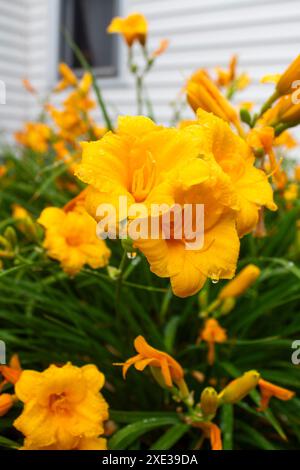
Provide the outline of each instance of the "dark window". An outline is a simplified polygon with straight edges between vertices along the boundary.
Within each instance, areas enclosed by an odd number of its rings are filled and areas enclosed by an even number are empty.
[[[117,41],[115,35],[111,35],[107,34],[106,30],[113,16],[117,16],[118,4],[118,0],[61,0],[61,36],[60,59],[74,69],[80,70],[81,66],[72,50],[69,46],[62,31],[67,30],[70,34],[96,72],[98,76],[111,77],[117,75]]]

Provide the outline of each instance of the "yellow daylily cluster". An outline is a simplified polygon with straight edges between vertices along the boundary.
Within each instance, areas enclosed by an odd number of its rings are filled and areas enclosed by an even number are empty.
[[[167,203],[171,207],[178,203],[182,207],[186,204],[204,204],[204,246],[200,249],[186,250],[185,239],[165,239],[162,233],[159,239],[145,238],[135,240],[134,246],[142,252],[148,260],[152,271],[160,277],[170,277],[174,294],[184,297],[194,294],[202,287],[208,277],[214,280],[232,278],[235,272],[239,249],[239,238],[254,229],[258,221],[258,212],[263,205],[275,211],[272,190],[265,173],[254,166],[254,156],[245,141],[235,134],[223,120],[206,112],[198,110],[198,121],[182,129],[165,128],[157,125],[145,117],[120,117],[116,133],[107,133],[100,141],[83,144],[83,153],[82,160],[75,172],[78,178],[89,185],[86,196],[86,208],[95,219],[98,206],[102,203],[109,203],[118,208],[119,196],[126,196],[129,205],[142,203],[149,207],[153,204]]]

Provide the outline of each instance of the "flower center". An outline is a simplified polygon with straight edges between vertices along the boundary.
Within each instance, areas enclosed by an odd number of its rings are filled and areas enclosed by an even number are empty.
[[[68,414],[70,411],[70,406],[66,397],[65,393],[60,393],[62,394],[51,394],[49,398],[49,407],[51,411],[52,412],[56,414]]]
[[[144,201],[150,192],[153,187],[155,182],[156,172],[156,162],[152,158],[150,151],[147,155],[146,163],[140,168],[134,170],[133,175],[131,188],[131,192],[134,197],[136,202],[140,202]]]

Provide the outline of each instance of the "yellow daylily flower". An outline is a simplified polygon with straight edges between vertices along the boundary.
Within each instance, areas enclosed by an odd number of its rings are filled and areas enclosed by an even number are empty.
[[[129,359],[124,363],[114,364],[123,367],[123,376],[125,380],[128,369],[133,365],[139,371],[143,371],[148,365],[152,369],[159,370],[161,374],[161,378],[165,386],[171,388],[175,384],[180,388],[182,388],[184,383],[184,371],[178,362],[169,355],[150,346],[142,336],[138,336],[134,342],[134,346],[138,354],[135,356]]]
[[[59,71],[62,77],[62,79],[56,86],[54,91],[59,92],[64,90],[69,87],[76,87],[78,83],[78,80],[76,76],[69,66],[65,63],[61,63],[59,66]]]
[[[205,152],[206,139],[203,128],[167,129],[157,126],[149,119],[142,117],[124,117],[119,119],[119,124],[116,134],[108,133],[98,142],[84,143],[82,163],[77,166],[76,174],[81,180],[90,185],[87,193],[86,208],[96,218],[97,207],[102,203],[111,203],[118,209],[119,196],[126,196],[129,206],[134,203],[143,203],[148,207],[152,204],[166,203],[171,207],[178,203],[182,208],[186,204],[204,204],[205,218],[205,246],[200,250],[186,250],[185,240],[173,239],[172,232],[167,240],[162,235],[157,239],[145,238],[136,240],[134,245],[145,254],[154,273],[162,277],[170,277],[175,294],[183,297],[193,294],[201,288],[207,277],[220,278],[231,278],[234,274],[239,248],[239,243],[235,227],[235,211],[230,206],[232,195],[229,179],[211,159],[198,159],[201,151]]]
[[[211,114],[198,110],[198,124],[204,127],[209,145],[208,151],[212,153],[215,160],[229,178],[237,200],[238,211],[237,222],[238,232],[240,237],[252,231],[258,223],[259,209],[264,206],[273,211],[277,209],[273,199],[273,193],[272,188],[265,173],[254,166],[255,160],[253,153],[245,141],[233,133],[228,124]]]
[[[105,379],[103,374],[93,365],[88,365],[78,368],[69,363],[61,367],[52,365],[43,372],[25,370],[15,387],[17,398],[24,403],[24,409],[20,416],[15,420],[14,425],[25,437],[24,447],[40,449],[52,446],[59,450],[72,450],[77,448],[82,439],[95,439],[104,433],[103,422],[108,419],[108,406],[100,392],[103,387]]]
[[[40,153],[44,153],[48,150],[51,134],[51,130],[48,125],[41,123],[35,123],[29,122],[25,124],[23,131],[16,132],[14,136],[17,142],[25,147],[26,147]]]
[[[146,18],[142,14],[138,13],[133,13],[125,18],[118,17],[114,17],[107,29],[107,33],[114,33],[121,34],[129,47],[131,47],[135,41],[139,42],[143,45],[145,45],[147,37],[148,29],[148,24]]]
[[[96,235],[96,221],[87,213],[80,203],[79,205],[69,212],[53,207],[47,208],[42,212],[38,221],[45,229],[46,233],[45,235],[44,246],[49,257],[59,261],[64,271],[71,276],[76,275],[82,268],[86,264],[95,269],[101,268],[107,265],[110,257],[110,251],[103,240],[98,239]]]

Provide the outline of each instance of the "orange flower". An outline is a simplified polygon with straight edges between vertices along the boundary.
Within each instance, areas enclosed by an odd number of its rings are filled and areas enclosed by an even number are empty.
[[[296,181],[298,181],[299,183],[300,179],[300,165],[297,165],[295,169],[295,177]]]
[[[217,78],[216,82],[218,86],[223,87],[228,85],[234,80],[236,76],[237,56],[233,55],[230,61],[229,65],[228,70],[225,70],[218,67],[216,68]]]
[[[0,417],[4,416],[12,407],[14,403],[15,400],[13,395],[7,394],[1,394],[0,397]]]
[[[218,451],[223,449],[221,434],[220,428],[215,424],[210,422],[203,422],[201,423],[193,423],[192,426],[195,427],[202,429],[206,438],[210,439],[212,450],[214,450]]]
[[[0,178],[4,176],[5,176],[6,172],[7,174],[7,170],[6,166],[2,165],[0,165]]]
[[[155,58],[161,55],[166,51],[169,46],[170,43],[168,39],[162,39],[160,43],[158,48],[152,53],[152,58]]]
[[[209,365],[213,365],[215,360],[215,343],[222,343],[226,341],[227,337],[226,330],[221,327],[216,319],[211,318],[206,320],[204,328],[200,334],[200,340],[207,342],[208,346],[208,361]]]
[[[57,85],[54,90],[54,91],[58,92],[62,91],[71,86],[75,87],[77,85],[78,81],[76,76],[67,64],[63,63],[62,62],[59,66],[59,71],[62,77],[62,79]]]
[[[139,371],[143,371],[148,365],[153,369],[158,369],[161,373],[165,386],[170,388],[173,387],[173,381],[177,386],[183,381],[184,373],[182,368],[178,362],[169,355],[150,346],[142,336],[138,336],[134,342],[134,346],[138,354],[135,356],[129,359],[124,363],[116,364],[115,365],[123,366],[123,376],[125,380],[128,369],[133,365]]]
[[[36,90],[28,79],[24,78],[22,81],[23,86],[28,92],[32,94],[36,94],[37,92]]]
[[[136,13],[131,13],[128,17],[124,18],[118,17],[113,18],[107,30],[108,33],[113,33],[121,34],[129,47],[131,47],[135,41],[139,41],[141,45],[145,45],[148,31],[148,24],[146,18],[142,14]]]
[[[20,378],[22,371],[18,355],[13,355],[9,363],[9,366],[3,366],[5,365],[0,366],[0,373],[3,377],[4,381],[0,382],[0,393],[6,384],[10,383],[14,385],[17,383]],[[0,395],[0,417],[5,415],[12,407],[17,400],[16,395],[10,394],[5,393]]]
[[[6,383],[16,384],[20,377],[22,372],[22,370],[18,355],[14,354],[9,362],[9,366],[1,365],[0,368],[0,373],[3,377],[4,379],[0,384],[0,391],[3,389],[4,385],[8,384]]]
[[[261,400],[260,404],[259,411],[263,411],[267,409],[271,398],[274,397],[284,401],[287,401],[293,398],[295,394],[294,392],[284,388],[278,386],[264,380],[260,379],[258,383],[261,393]]]

